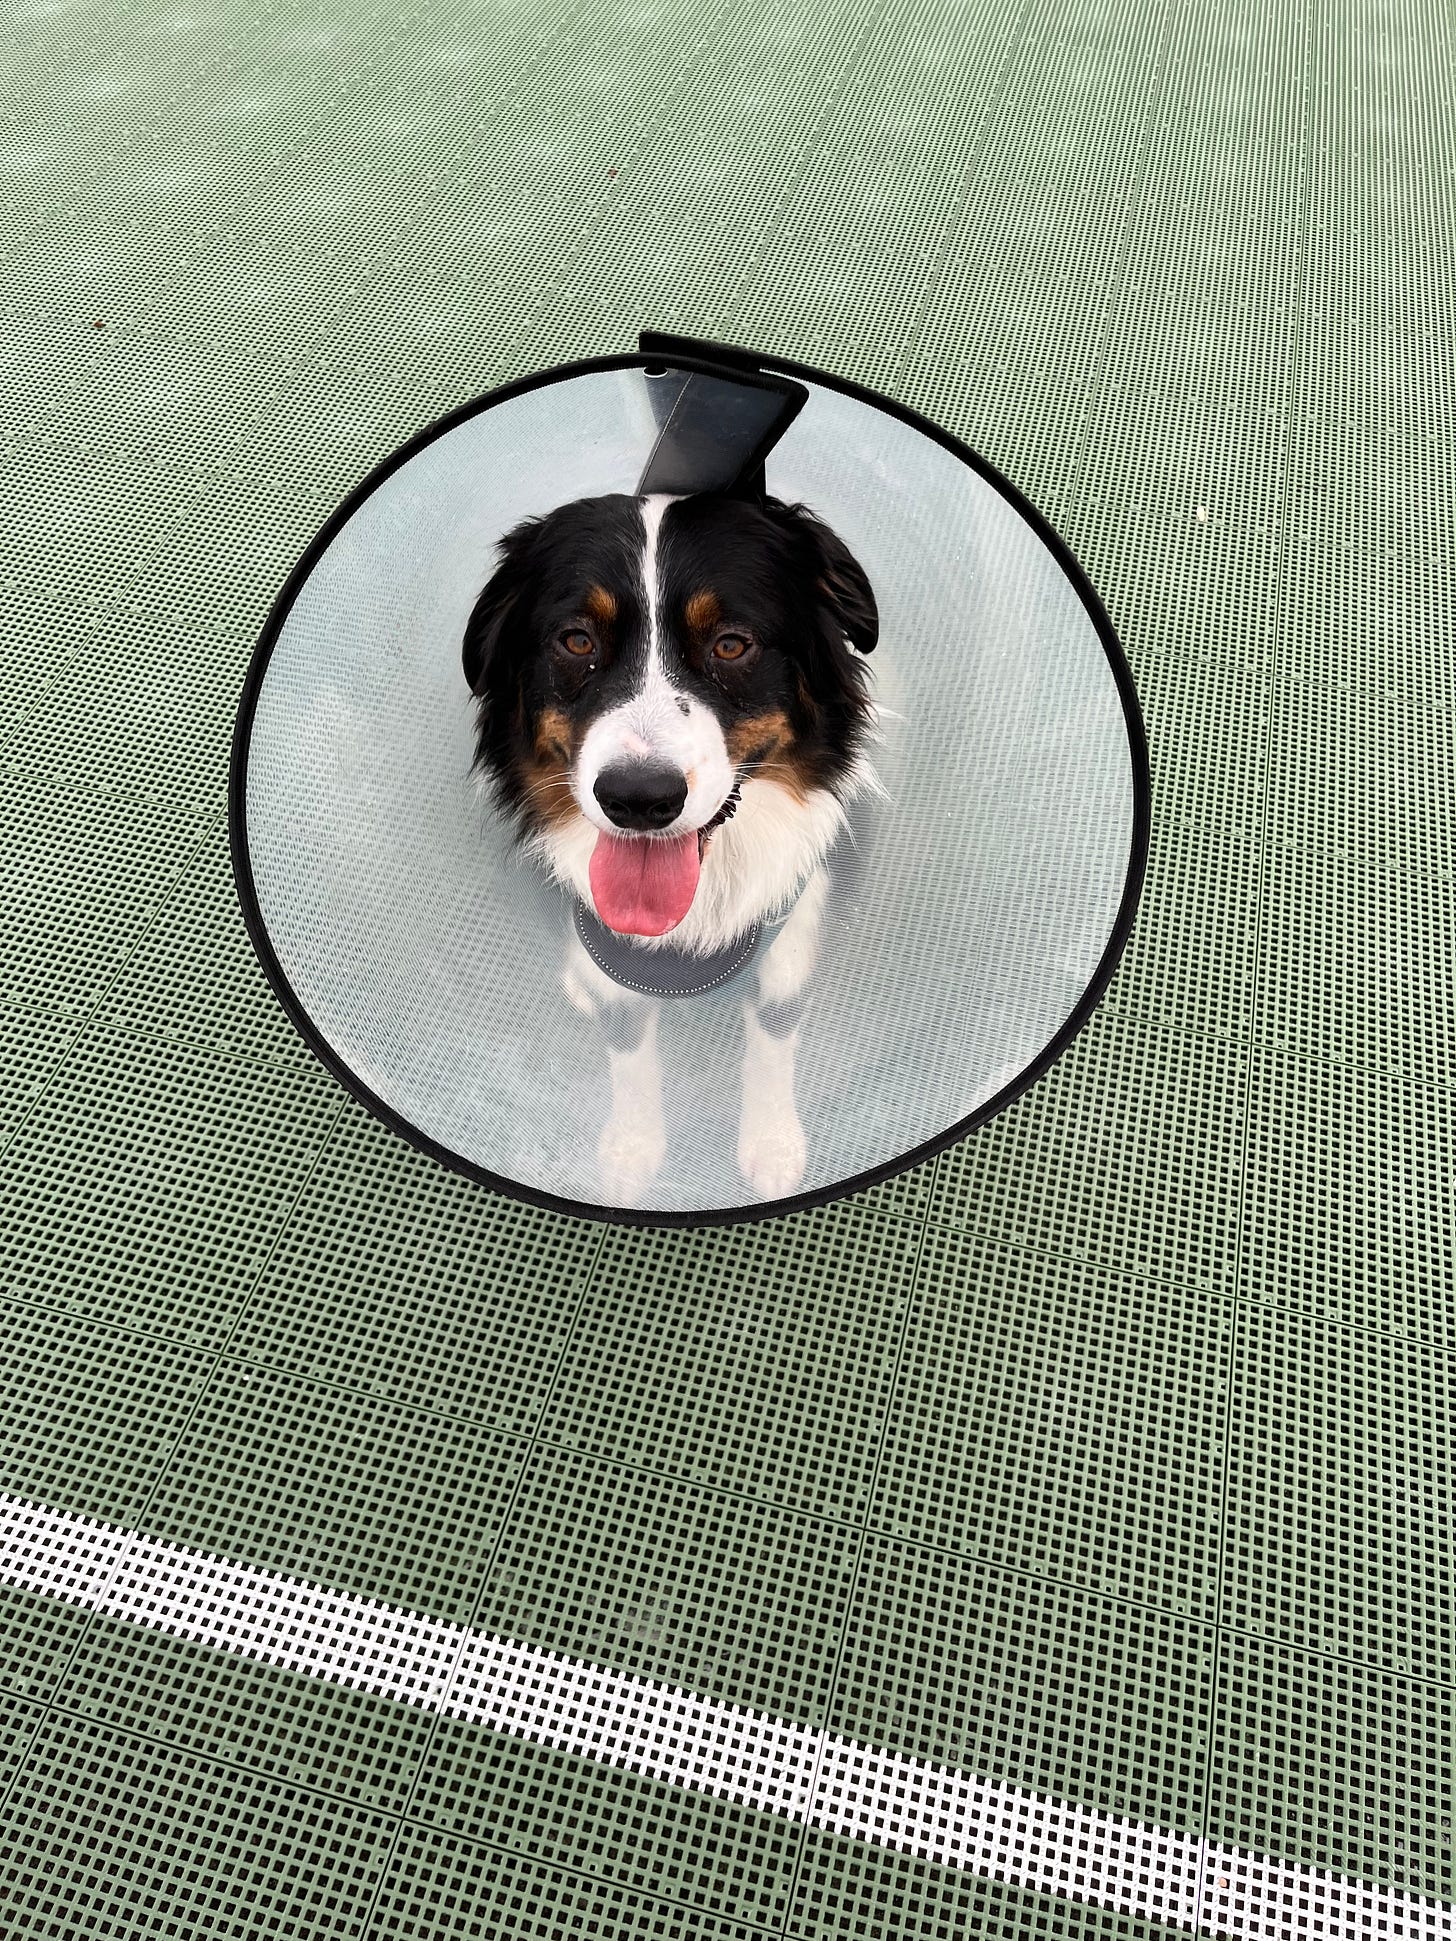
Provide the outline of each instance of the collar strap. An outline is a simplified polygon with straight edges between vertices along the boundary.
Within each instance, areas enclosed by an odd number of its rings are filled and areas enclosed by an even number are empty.
[[[705,957],[666,943],[649,950],[603,924],[580,900],[575,900],[574,917],[575,932],[596,965],[619,985],[650,996],[678,997],[701,994],[729,980],[751,959],[765,929],[758,923],[723,949]]]

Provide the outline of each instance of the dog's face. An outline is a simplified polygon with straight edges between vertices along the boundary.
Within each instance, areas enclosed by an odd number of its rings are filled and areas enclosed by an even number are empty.
[[[785,806],[837,793],[854,769],[870,711],[858,654],[874,648],[879,618],[867,578],[840,539],[803,507],[703,494],[679,498],[615,495],[576,501],[512,530],[467,625],[462,664],[479,704],[477,762],[522,833],[590,844],[590,891],[602,921],[625,933],[654,937],[676,927],[690,908],[712,839],[748,785],[781,791]]]

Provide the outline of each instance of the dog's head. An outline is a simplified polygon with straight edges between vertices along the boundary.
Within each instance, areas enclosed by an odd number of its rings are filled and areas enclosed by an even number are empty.
[[[474,606],[464,638],[463,671],[478,702],[477,766],[493,783],[498,803],[593,903],[605,924],[624,933],[654,937],[677,927],[692,907],[717,831],[750,799],[762,828],[770,807],[780,824],[833,828],[826,814],[852,786],[870,713],[860,655],[877,643],[878,612],[866,575],[839,538],[803,506],[702,494],[678,498],[613,495],[576,501],[515,527],[501,542],[502,559]]]

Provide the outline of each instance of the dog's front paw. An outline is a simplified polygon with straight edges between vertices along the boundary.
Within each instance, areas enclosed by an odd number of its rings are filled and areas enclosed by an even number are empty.
[[[610,1119],[600,1135],[597,1149],[600,1181],[611,1203],[627,1206],[636,1204],[660,1170],[666,1151],[665,1132],[661,1117]]]
[[[752,1119],[746,1113],[740,1127],[737,1156],[740,1169],[748,1183],[765,1199],[782,1198],[794,1192],[802,1182],[806,1166],[807,1148],[804,1130],[796,1112],[791,1109],[787,1113],[780,1112],[771,1119]]]

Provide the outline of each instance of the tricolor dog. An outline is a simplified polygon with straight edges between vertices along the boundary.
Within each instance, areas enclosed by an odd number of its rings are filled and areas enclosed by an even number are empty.
[[[755,927],[782,921],[743,969],[745,1036],[737,1160],[749,1185],[765,1199],[791,1195],[805,1175],[805,1140],[794,1098],[794,1055],[827,887],[825,860],[855,795],[875,783],[865,755],[874,717],[861,658],[878,640],[878,608],[865,573],[840,539],[804,506],[767,498],[617,494],[575,501],[512,529],[466,626],[462,664],[478,710],[476,770],[533,854],[580,903],[563,976],[570,1001],[600,1021],[608,1052],[612,1105],[597,1150],[604,1190],[618,1204],[639,1199],[666,1155],[654,986],[690,990],[696,965],[713,979]]]

